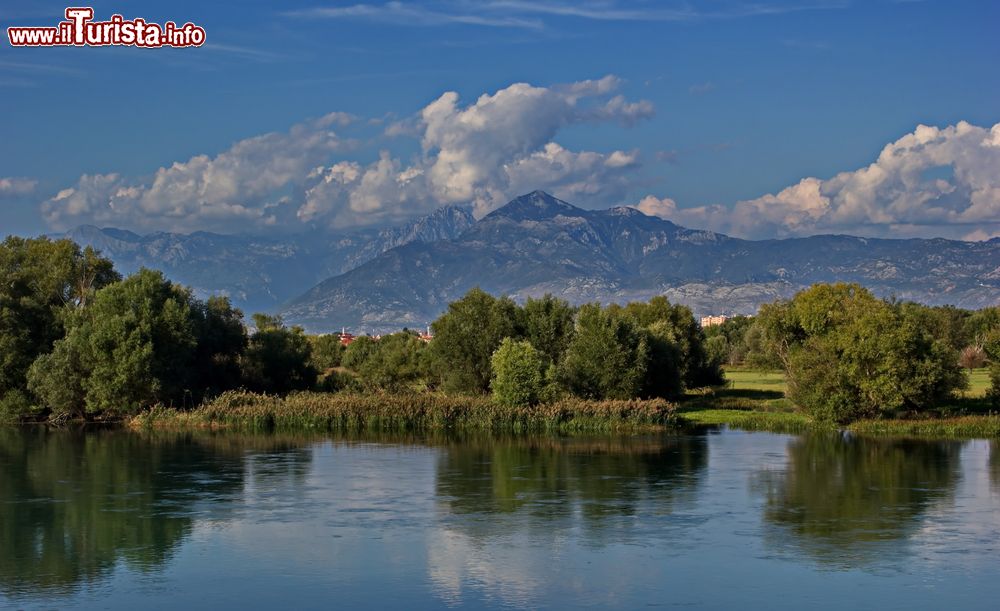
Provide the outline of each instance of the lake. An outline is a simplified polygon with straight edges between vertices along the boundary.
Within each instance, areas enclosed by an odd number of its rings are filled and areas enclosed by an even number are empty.
[[[903,609],[995,609],[1000,599],[1000,443],[985,441],[962,442],[867,439],[836,434],[783,435],[720,430],[627,437],[493,437],[482,435],[374,435],[341,439],[306,435],[148,434],[112,430],[74,431],[0,428],[0,607],[173,608],[536,608]]]

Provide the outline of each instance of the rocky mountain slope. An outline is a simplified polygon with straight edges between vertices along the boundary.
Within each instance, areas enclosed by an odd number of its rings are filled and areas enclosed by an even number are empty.
[[[192,287],[198,295],[225,294],[247,312],[272,310],[323,279],[346,272],[393,248],[416,241],[433,242],[457,237],[475,222],[469,210],[459,207],[447,207],[402,226],[382,230],[370,229],[339,233],[316,231],[304,234],[279,237],[244,235],[226,235],[203,232],[189,234],[157,233],[142,235],[119,229],[81,226],[63,235],[83,245],[93,246],[114,261],[117,269],[125,274],[147,267],[161,270],[173,280]]]
[[[339,328],[385,329],[425,325],[473,286],[517,298],[552,293],[575,303],[590,301],[623,302],[665,293],[671,300],[690,305],[696,313],[752,313],[762,303],[785,297],[814,282],[857,281],[881,295],[972,308],[1000,303],[1000,238],[985,242],[871,239],[834,235],[782,240],[748,241],[706,231],[690,230],[630,208],[583,210],[539,191],[516,199],[477,222],[456,237],[436,241],[413,240],[381,253],[354,269],[327,279],[292,301],[281,311],[286,319],[317,331]]]

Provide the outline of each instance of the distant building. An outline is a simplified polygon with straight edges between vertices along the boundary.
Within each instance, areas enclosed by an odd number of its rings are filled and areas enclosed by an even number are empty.
[[[703,316],[701,319],[701,327],[704,328],[724,324],[730,317],[723,315],[718,315],[714,316]]]
[[[347,347],[357,338],[351,334],[346,332],[346,329],[342,329],[342,331],[339,335],[340,341],[342,346]]]

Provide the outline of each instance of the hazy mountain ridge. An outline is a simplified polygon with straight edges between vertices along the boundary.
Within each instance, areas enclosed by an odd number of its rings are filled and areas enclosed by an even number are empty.
[[[305,234],[274,237],[251,235],[228,235],[205,232],[186,234],[160,232],[144,235],[121,229],[81,226],[57,237],[68,237],[82,245],[94,247],[113,260],[118,270],[128,275],[143,266],[161,270],[171,279],[192,287],[198,295],[226,294],[240,307],[249,312],[274,309],[316,283],[354,268],[388,250],[413,241],[435,241],[455,237],[475,222],[467,208],[451,206],[443,208],[399,227],[338,232],[315,231]]]
[[[520,298],[551,292],[572,302],[641,300],[659,294],[692,307],[696,313],[752,313],[762,303],[787,296],[814,282],[858,281],[881,295],[936,304],[949,303],[965,307],[980,307],[1000,303],[1000,240],[985,242],[874,239],[835,235],[780,240],[748,241],[706,231],[690,230],[630,208],[583,210],[538,191],[518,198],[480,220],[456,238],[434,242],[417,241],[389,250],[350,271],[323,281],[293,301],[282,311],[286,319],[319,330],[347,326],[381,328],[424,325],[472,286]]]

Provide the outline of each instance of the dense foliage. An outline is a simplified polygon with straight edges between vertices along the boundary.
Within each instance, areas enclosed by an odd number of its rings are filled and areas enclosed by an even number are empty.
[[[91,305],[67,313],[65,337],[55,342],[52,352],[36,359],[28,374],[28,387],[55,415],[80,416],[87,414],[116,415],[134,413],[145,407],[159,403],[180,406],[193,406],[202,399],[207,389],[238,383],[235,358],[246,341],[242,326],[237,326],[241,315],[224,300],[203,303],[193,298],[188,290],[174,285],[157,272],[143,270],[124,280],[95,292]]]
[[[405,331],[383,336],[377,341],[364,337],[352,343],[346,353],[352,358],[345,360],[357,374],[363,388],[370,391],[384,390],[397,392],[410,389],[422,379],[426,379],[426,371],[424,350],[426,345],[420,338],[411,333]],[[363,354],[359,349],[358,344],[364,348]]]
[[[317,371],[311,363],[311,345],[301,327],[286,328],[280,317],[256,314],[253,318],[256,331],[250,338],[244,361],[244,376],[247,387],[253,390],[270,393],[281,393],[312,388],[316,381]]]
[[[704,337],[688,307],[670,304],[664,297],[655,297],[647,303],[633,303],[626,306],[590,304],[575,308],[564,301],[548,295],[539,299],[528,299],[522,308],[508,298],[496,298],[478,289],[473,289],[463,298],[450,304],[448,312],[432,324],[434,339],[430,346],[429,373],[439,379],[447,392],[485,393],[496,383],[491,360],[505,338],[526,342],[537,352],[541,362],[543,394],[550,397],[566,393],[592,399],[678,396],[684,389],[720,383],[722,377],[718,364],[704,350]]]
[[[47,238],[27,239],[9,236],[0,246],[0,418],[5,414],[18,414],[31,410],[32,402],[27,387],[27,373],[33,362],[40,356],[52,350],[53,344],[64,335],[64,319],[68,312],[86,305],[97,290],[119,279],[110,262],[89,248],[82,250],[70,240],[51,241]]]
[[[843,423],[862,418],[890,415],[905,411],[920,411],[936,406],[965,385],[965,378],[959,367],[957,350],[943,337],[938,337],[921,323],[923,313],[913,307],[879,300],[857,284],[815,285],[797,294],[791,301],[774,304],[761,310],[758,321],[769,344],[787,373],[790,399],[819,419]]]
[[[505,338],[491,358],[491,365],[493,372],[492,387],[494,401],[502,405],[513,407],[537,404],[541,396],[544,382],[543,361],[539,352],[528,341]]]
[[[447,312],[432,324],[434,339],[431,348],[436,370],[446,391],[483,393],[488,391],[491,378],[491,360],[493,353],[507,337],[523,337],[523,326],[519,308],[511,299],[505,297],[497,298],[477,288],[470,291],[461,299],[449,304]]]
[[[550,295],[518,304],[508,297],[495,297],[477,288],[453,303],[432,325],[433,341],[408,331],[347,341],[335,334],[311,336],[273,316],[254,314],[250,333],[241,314],[224,296],[201,300],[160,273],[144,269],[122,280],[108,260],[67,240],[9,238],[0,245],[0,419],[120,418],[158,405],[189,409],[234,388],[277,395],[302,390],[389,392],[440,390],[450,394],[492,395],[494,406],[517,409],[548,405],[570,397],[595,401],[672,398],[690,389],[722,383],[721,365],[747,365],[785,370],[790,399],[818,419],[840,423],[907,412],[923,412],[947,402],[966,380],[961,368],[991,367],[989,399],[1000,409],[1000,307],[974,312],[878,299],[859,285],[817,285],[788,300],[762,306],[757,316],[736,318],[702,330],[689,309],[658,296],[641,303],[575,306]]]
[[[89,248],[83,250],[68,240],[7,238],[0,249],[0,420],[87,418],[117,418],[158,404],[189,409],[226,390],[242,387],[271,392],[310,388],[316,383],[311,346],[301,329],[286,329],[278,318],[255,316],[257,331],[248,337],[242,314],[223,297],[195,298],[190,290],[167,281],[160,272],[143,269],[123,281],[108,261]]]

